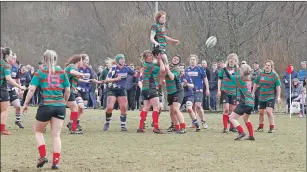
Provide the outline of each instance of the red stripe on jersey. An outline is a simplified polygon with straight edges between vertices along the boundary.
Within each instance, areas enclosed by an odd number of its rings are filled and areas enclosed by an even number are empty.
[[[55,71],[54,75],[55,74],[64,74],[64,71],[62,70],[60,71]],[[47,70],[41,69],[42,72],[48,74],[50,72]]]
[[[49,87],[45,88],[42,88],[42,90],[57,90],[55,91],[59,90],[60,91],[64,89],[62,88],[57,87],[51,88],[47,88]]]
[[[48,82],[48,79],[41,79],[40,82]],[[65,81],[60,79],[59,82],[61,83]]]
[[[260,91],[260,94],[271,94],[275,93],[275,90],[270,90],[272,91],[263,92],[265,91]]]

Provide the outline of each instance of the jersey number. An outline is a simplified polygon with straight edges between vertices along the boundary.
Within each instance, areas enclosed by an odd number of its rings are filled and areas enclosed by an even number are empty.
[[[48,87],[59,87],[60,83],[60,76],[58,75],[48,75]]]

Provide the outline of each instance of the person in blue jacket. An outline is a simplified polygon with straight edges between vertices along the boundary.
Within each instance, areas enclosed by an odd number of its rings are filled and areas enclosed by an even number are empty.
[[[302,61],[301,64],[302,69],[298,71],[297,76],[298,74],[298,78],[301,83],[303,83],[304,79],[305,80],[307,73],[306,65],[306,61]]]

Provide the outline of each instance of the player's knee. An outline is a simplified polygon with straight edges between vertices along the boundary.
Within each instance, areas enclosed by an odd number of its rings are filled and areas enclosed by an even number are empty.
[[[16,106],[15,108],[16,112],[20,112],[21,108],[20,106]]]
[[[109,106],[107,106],[106,111],[107,113],[111,113],[113,109],[113,107]]]
[[[78,111],[78,105],[76,104],[70,104],[70,106],[69,107],[72,112],[74,112]]]
[[[60,140],[60,132],[53,130],[52,129],[51,136],[52,134],[52,139],[55,140]]]
[[[143,106],[142,109],[142,111],[148,112],[149,111],[149,107],[147,106]]]
[[[78,110],[78,106],[72,106],[74,107],[70,107],[70,110],[73,112],[77,112]]]
[[[229,114],[230,111],[228,109],[224,109],[224,113],[227,114]]]
[[[159,106],[155,107],[154,106],[153,111],[155,111],[159,112],[160,108]]]
[[[126,111],[127,107],[120,107],[120,110],[121,114],[126,114],[127,110]]]
[[[188,107],[190,108],[187,108],[188,113],[193,113],[193,111],[192,107]]]

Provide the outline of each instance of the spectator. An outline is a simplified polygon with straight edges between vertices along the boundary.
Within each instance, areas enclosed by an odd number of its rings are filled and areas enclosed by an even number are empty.
[[[283,77],[283,81],[285,89],[285,92],[286,100],[290,99],[289,98],[289,96],[290,92],[289,94],[290,82],[289,84],[290,80],[290,75],[286,72],[288,71],[285,71]],[[294,78],[297,78],[297,73],[294,69],[292,65],[293,71],[291,74],[291,80],[293,81]]]
[[[300,103],[300,108],[301,110],[299,114],[299,117],[303,117],[306,116],[306,88],[303,88],[299,96],[292,101],[299,101]]]
[[[89,98],[88,107],[96,109],[98,108],[96,99],[96,95],[95,95],[97,88],[97,84],[95,82],[91,82],[90,84],[89,91]],[[97,75],[94,70],[93,70],[91,65],[89,65],[89,69],[90,68],[93,75],[93,79],[97,79]]]
[[[108,84],[106,83],[104,84],[103,85],[103,92],[101,101],[102,105],[102,109],[105,109],[106,108],[107,98],[107,93],[108,89],[106,84]],[[110,69],[111,69],[112,65],[110,64],[108,64],[106,68],[103,71],[100,77],[100,81],[101,80],[105,81]]]
[[[253,66],[254,68],[252,72],[251,78],[252,80],[252,85],[254,85],[254,81],[261,72],[261,70],[259,66],[259,62],[257,61],[255,61]],[[255,113],[259,112],[258,111],[259,100],[260,88],[258,87],[255,92],[254,110]]]
[[[136,91],[136,95],[135,99],[136,103],[136,108],[139,109],[140,109],[140,102],[141,88],[139,84],[138,84],[137,83]],[[141,68],[139,65],[136,69],[136,73],[138,82],[139,83],[141,74]]]
[[[217,110],[216,105],[216,99],[218,87],[218,74],[219,72],[217,68],[217,63],[215,62],[212,63],[212,68],[210,80],[209,84],[210,94],[210,106],[212,110]]]
[[[302,82],[305,80],[307,73],[306,65],[306,61],[302,61],[301,64],[302,69],[298,71],[298,75],[297,73],[299,81]]]
[[[128,102],[128,110],[130,110],[134,111],[135,109],[136,103],[135,101],[137,85],[138,81],[137,78],[131,75],[128,75],[126,81],[126,83],[127,97],[129,101]],[[134,64],[130,64],[129,66],[134,72]]]
[[[34,96],[32,98],[32,103],[35,104],[40,104],[41,102],[41,91],[39,87],[35,90]],[[43,69],[44,66],[42,62],[39,62],[37,67],[39,68],[37,69]],[[30,65],[28,65],[30,69],[29,71],[28,69],[28,73],[32,76],[30,77],[33,78],[33,74],[30,72],[32,68]]]
[[[207,62],[206,60],[202,60],[202,62],[201,66],[204,70],[206,73],[206,75],[209,82],[211,78],[210,75],[210,68],[209,70]],[[209,110],[209,96],[206,95],[204,91],[203,93],[203,98],[202,105],[204,110]],[[203,83],[203,88],[204,86],[203,90],[206,90],[205,83]]]
[[[98,96],[97,101],[101,103],[101,105],[102,107],[102,102],[101,102],[102,100],[103,94],[102,96],[103,92],[103,84],[98,84],[100,85],[97,85],[98,92]],[[100,82],[101,80],[101,76],[103,72],[104,69],[103,66],[99,66],[98,69],[97,77]]]
[[[292,82],[291,93],[291,98],[289,94],[288,98],[289,97],[287,100],[288,108],[288,113],[291,105],[290,102],[290,97],[291,99],[291,103],[292,101],[292,100],[297,98],[301,93],[303,91],[303,87],[302,85],[297,78],[294,78]]]
[[[100,78],[100,77],[104,69],[103,66],[99,66],[98,69],[98,71],[97,76],[99,80]]]
[[[20,68],[20,72],[19,76],[21,85],[27,87],[25,88],[28,88],[31,81],[31,77],[29,73],[29,72],[26,71],[26,66],[21,66]],[[26,89],[23,93],[21,105],[23,106],[28,90],[28,89]]]

